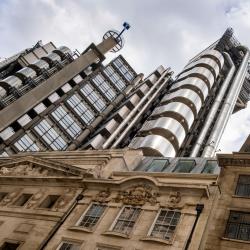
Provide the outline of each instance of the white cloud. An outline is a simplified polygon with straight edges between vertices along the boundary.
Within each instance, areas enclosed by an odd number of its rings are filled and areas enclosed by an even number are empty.
[[[125,1],[113,0],[101,0],[97,1],[87,0],[21,0],[0,0],[0,57],[6,57],[24,48],[33,46],[39,39],[45,42],[52,40],[57,45],[66,45],[73,49],[83,50],[92,42],[98,43],[106,31],[113,28],[120,29],[123,21],[128,21],[132,27],[125,35],[125,47],[121,52],[132,66],[139,72],[149,73],[160,65],[173,68],[177,74],[190,58],[220,37],[228,26],[232,26],[241,42],[250,45],[249,27],[250,11],[250,2],[246,0],[212,0],[208,1],[192,0],[187,1],[183,0],[168,1],[162,0],[129,0]],[[237,150],[248,133],[249,117],[249,108],[236,114],[231,118],[223,137],[220,147],[223,151]],[[236,126],[240,119],[241,126]]]

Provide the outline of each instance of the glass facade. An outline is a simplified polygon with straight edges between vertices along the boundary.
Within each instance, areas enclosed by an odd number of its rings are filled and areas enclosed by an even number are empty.
[[[195,161],[193,160],[179,160],[174,170],[174,172],[185,173],[190,173],[193,169],[195,166]]]
[[[101,112],[102,111],[106,108],[106,105],[103,99],[102,98],[88,81],[80,90],[83,94],[95,108],[96,110]]]
[[[66,149],[67,145],[67,144],[63,138],[58,134],[54,128],[50,125],[48,121],[44,119],[39,124],[34,127],[34,129],[49,146],[54,150],[61,150]]]
[[[115,91],[104,77],[101,73],[99,73],[92,79],[94,83],[103,94],[104,95],[105,95],[108,100],[111,101],[115,99],[116,95],[117,95]]]
[[[35,142],[29,135],[26,134],[19,139],[19,140],[14,143],[15,147],[19,150],[17,151],[38,151],[40,150],[38,146]]]
[[[64,108],[61,106],[59,106],[56,110],[52,112],[52,115],[54,118],[65,130],[72,138],[76,138],[81,132],[82,131],[80,127],[78,125],[73,119],[70,114],[66,112],[65,108]]]
[[[90,108],[87,105],[78,95],[74,94],[74,95],[70,97],[67,101],[67,102],[69,105],[81,119],[86,125],[89,125],[94,119],[94,114]]]
[[[113,63],[117,68],[120,72],[125,78],[127,80],[130,82],[131,81],[135,78],[134,74],[125,63],[122,59],[118,57],[118,58],[113,61]]]
[[[126,85],[126,84],[117,72],[116,72],[112,66],[107,66],[104,70],[104,72],[115,86],[121,91],[125,89]]]

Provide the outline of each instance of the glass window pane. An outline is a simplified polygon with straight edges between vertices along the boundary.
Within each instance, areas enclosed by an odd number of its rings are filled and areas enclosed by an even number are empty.
[[[169,165],[169,161],[166,159],[161,160],[159,159],[155,159],[157,160],[153,160],[153,161],[150,165],[147,170],[147,172],[161,172]]]
[[[30,139],[32,138],[26,134],[24,136],[19,139],[19,140],[14,143],[15,147],[21,152],[22,151],[39,151],[39,148],[34,139]]]
[[[96,91],[90,83],[86,83],[80,90],[83,94],[96,109],[98,111],[103,111],[106,107],[106,105],[104,101],[97,91]]]
[[[194,167],[195,165],[195,161],[193,160],[179,160],[174,170],[174,172],[185,173],[190,173]]]
[[[70,106],[81,119],[85,124],[89,125],[94,119],[94,117],[95,117],[93,112],[87,104],[77,95],[72,95],[67,101],[67,102]]]
[[[129,235],[132,230],[137,219],[138,218],[141,211],[141,209],[140,208],[132,207],[124,207],[114,226],[112,230],[113,231]]]
[[[66,148],[67,147],[67,143],[64,140],[48,122],[48,121],[44,119],[39,124],[34,127],[34,129],[51,148],[55,150],[62,150]]]
[[[218,166],[217,161],[209,160],[208,160],[205,165],[204,170],[203,169],[202,173],[214,173],[215,170]]]
[[[150,234],[150,236],[163,239],[169,240],[172,238],[179,220],[181,214],[179,211],[173,210],[164,210],[162,209],[159,214],[152,230]]]
[[[56,110],[51,113],[54,118],[65,130],[71,137],[75,138],[81,133],[81,129],[76,122],[76,121],[73,120],[72,116],[68,113],[66,111],[62,106],[59,106]]]
[[[91,229],[94,227],[102,215],[105,210],[107,206],[106,205],[98,204],[92,204],[91,206],[86,213],[83,218],[79,221],[77,225],[83,227]]]
[[[111,101],[115,99],[116,95],[117,95],[115,91],[101,73],[99,73],[92,79],[94,84],[95,84],[100,91]]]
[[[238,181],[236,189],[235,194],[239,196],[250,197],[250,175],[240,175]]]

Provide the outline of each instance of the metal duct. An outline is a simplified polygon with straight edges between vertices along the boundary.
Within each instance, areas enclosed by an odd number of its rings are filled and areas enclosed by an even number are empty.
[[[0,86],[4,88],[7,91],[9,91],[10,87],[17,88],[17,89],[21,87],[22,85],[23,87],[22,81],[21,79],[13,75],[11,76],[10,76],[2,80],[0,80]]]
[[[209,89],[210,90],[214,82],[214,78],[212,72],[206,68],[202,67],[196,67],[186,72],[181,73],[178,77],[177,81],[179,81],[187,78],[192,76],[197,77],[203,80],[207,85]]]
[[[41,58],[44,60],[48,63],[50,64],[57,61],[61,61],[61,57],[57,54],[53,52],[49,54],[46,56]]]
[[[172,102],[170,103],[162,106],[156,107],[151,116],[152,118],[155,117],[171,117],[175,119],[181,123],[184,127],[186,131],[188,131],[192,124],[194,120],[194,115],[192,111],[186,104],[178,102]]]
[[[194,91],[201,97],[203,103],[206,98],[208,94],[209,90],[206,83],[201,79],[199,78],[194,77],[190,77],[176,83],[171,87],[170,92],[176,91],[178,89],[190,89]]]
[[[164,96],[160,104],[161,106],[156,107],[147,121],[140,131],[138,136],[129,146],[133,148],[141,148],[145,154],[150,155],[175,156],[183,142],[201,108],[203,103],[208,95],[209,91],[212,87],[224,63],[224,59],[221,53],[217,51],[212,50],[204,52],[198,60],[190,63],[178,77],[175,84],[172,85],[170,92]]]
[[[52,51],[57,54],[62,58],[65,54],[66,55],[67,54],[72,55],[72,51],[67,47],[65,46],[61,46],[57,49]]]
[[[173,146],[170,142],[170,141],[159,135],[149,135],[145,137],[135,137],[130,144],[130,148],[139,149],[143,150],[144,155],[156,156],[173,157],[177,154]]]
[[[193,112],[195,117],[196,117],[202,105],[202,101],[200,97],[195,91],[188,89],[181,89],[174,92],[164,96],[161,102],[161,104],[166,104],[172,102],[181,102],[187,105]]]
[[[221,104],[223,100],[223,98],[229,85],[235,71],[235,67],[233,62],[231,58],[228,53],[224,53],[227,60],[230,66],[229,72],[228,73],[222,85],[210,110],[204,123],[204,125],[193,148],[190,157],[196,157],[199,152],[201,147],[203,144],[208,131],[209,130]]]
[[[15,75],[22,79],[22,80],[26,80],[25,79],[30,77],[31,78],[37,77],[35,76],[37,75],[36,70],[35,72],[32,68],[26,67],[24,68],[23,68],[15,73]]]
[[[185,137],[186,133],[184,128],[181,124],[181,123],[174,119],[170,117],[162,117],[155,120],[150,120],[144,123],[144,124],[140,131],[141,134],[158,134],[172,142],[173,145],[174,143],[175,150],[179,150],[178,149],[181,145]]]
[[[6,96],[7,95],[7,91],[2,87],[0,85],[0,98],[2,98]]]
[[[232,113],[239,94],[239,93],[244,82],[248,67],[249,53],[249,51],[246,47],[246,50],[245,55],[237,72],[234,78],[229,91],[222,107],[220,113],[207,142],[207,144],[202,154],[202,157],[209,157],[213,156],[215,152],[219,142],[229,118]]]
[[[37,72],[42,69],[47,69],[45,70],[49,69],[50,66],[49,65],[45,60],[39,59],[41,60],[39,60],[32,64],[28,65],[28,67],[33,69]]]

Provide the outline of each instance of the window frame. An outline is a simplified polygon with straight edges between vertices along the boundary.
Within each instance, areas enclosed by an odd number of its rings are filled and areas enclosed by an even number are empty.
[[[110,234],[119,236],[125,238],[129,238],[131,234],[132,234],[136,227],[137,223],[138,223],[143,212],[143,209],[139,206],[137,206],[125,205],[121,207],[117,215],[111,225],[107,233],[105,234]],[[130,208],[139,209],[139,213],[138,216],[134,222],[134,224],[129,233],[125,233],[116,231],[114,231],[114,229],[122,213],[125,209],[126,208]],[[124,222],[124,219],[120,219],[123,220]]]
[[[241,176],[245,176],[243,177],[248,176],[250,181],[250,175],[248,174],[239,174],[237,178],[237,179],[234,191],[234,196],[239,197],[250,198],[250,184],[244,184],[245,186],[249,186],[249,195],[243,195],[245,194],[241,195],[243,194],[238,194],[237,191],[239,189],[239,185],[244,185],[239,183]]]
[[[108,207],[107,203],[101,203],[95,202],[91,202],[84,211],[80,217],[72,228],[73,229],[81,230],[84,231],[88,232],[92,232],[96,229],[98,225],[101,221],[108,209]],[[101,205],[105,206],[104,210],[101,215],[98,219],[94,226],[93,226],[90,228],[82,226],[80,224],[92,206],[93,205]]]
[[[15,249],[17,250],[21,249],[22,245],[23,247],[24,241],[17,240],[13,239],[5,238],[0,242],[0,250],[2,248],[5,242],[9,243],[18,244],[20,245]]]
[[[181,158],[183,159],[178,159],[178,161],[176,163],[172,172],[175,173],[181,174],[185,174],[192,173],[192,172],[197,165],[197,161],[196,163],[195,159],[186,159],[188,160]],[[183,161],[189,162],[193,162],[193,165],[190,171],[188,172],[183,172],[177,171],[178,167],[178,164],[181,162],[185,162]]]
[[[84,241],[78,240],[77,239],[65,238],[64,237],[62,238],[61,239],[58,245],[55,249],[56,250],[60,250],[61,246],[62,248],[63,243],[65,243],[78,244],[79,246],[79,250],[81,250],[83,247]]]
[[[151,239],[155,241],[158,241],[166,243],[171,243],[173,242],[177,231],[182,219],[183,213],[179,210],[174,209],[172,210],[168,208],[160,208],[155,217],[153,222],[148,231],[146,238],[144,238],[144,240]],[[162,211],[171,211],[180,213],[180,216],[178,221],[175,227],[175,229],[173,233],[171,238],[169,239],[161,238],[153,236],[152,235],[153,230],[155,226],[159,216]]]
[[[245,211],[241,211],[232,209],[230,209],[228,214],[226,223],[223,236],[224,239],[228,239],[238,241],[243,241],[249,243],[250,243],[250,234],[249,236],[249,240],[238,238],[240,237],[235,238],[231,238],[229,237],[227,232],[229,229],[229,224],[236,224],[237,226],[237,236],[239,235],[241,226],[243,225],[247,225],[250,232],[250,219],[249,222],[233,222],[229,221],[231,216],[231,214],[235,213],[242,214],[248,214],[250,218],[250,212]]]

